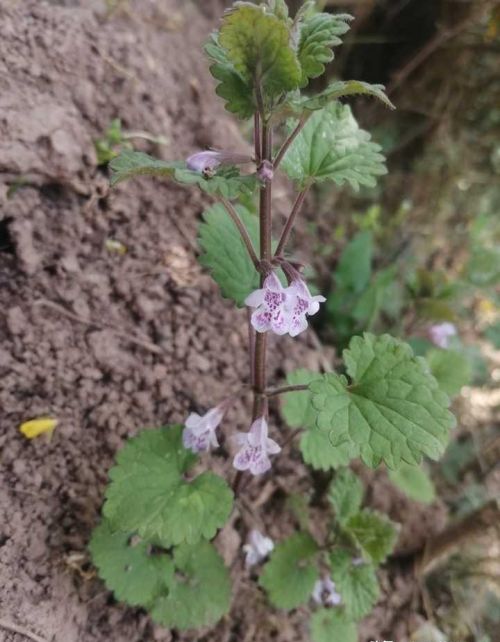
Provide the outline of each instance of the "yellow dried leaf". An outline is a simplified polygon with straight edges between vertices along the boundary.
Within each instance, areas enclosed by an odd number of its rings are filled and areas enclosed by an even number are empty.
[[[20,431],[26,438],[31,439],[35,438],[43,434],[47,434],[51,436],[59,420],[48,417],[40,417],[42,418],[35,419],[25,422],[20,425]]]
[[[107,239],[105,243],[106,248],[109,252],[118,254],[123,255],[127,253],[128,249],[126,246],[119,241],[115,239]]]

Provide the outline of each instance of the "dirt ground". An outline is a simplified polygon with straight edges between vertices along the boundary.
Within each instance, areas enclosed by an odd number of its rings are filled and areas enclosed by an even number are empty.
[[[294,518],[284,507],[284,493],[308,488],[313,478],[290,446],[279,459],[271,477],[253,480],[245,489],[249,510],[236,509],[233,519],[216,540],[233,573],[234,595],[232,611],[214,630],[180,635],[154,626],[144,612],[117,604],[92,572],[86,547],[91,530],[97,522],[108,468],[123,441],[142,427],[181,421],[188,411],[204,409],[216,403],[247,374],[245,314],[221,302],[217,288],[196,263],[196,227],[207,200],[198,194],[153,180],[135,181],[109,192],[106,172],[98,168],[93,142],[117,116],[126,130],[143,130],[167,138],[166,146],[141,145],[142,149],[169,158],[183,158],[198,148],[246,145],[214,94],[200,46],[214,24],[216,3],[152,0],[123,3],[124,9],[107,14],[104,2],[0,0],[0,479],[0,621],[22,626],[49,642],[254,641],[292,642],[307,639],[305,610],[289,615],[272,610],[242,566],[241,545],[249,528],[260,526],[277,539],[294,529]],[[383,598],[361,629],[361,639],[393,639],[403,642],[418,622],[412,580],[395,567],[382,573]],[[370,475],[370,505],[387,510],[393,519],[405,524],[400,536],[400,550],[416,550],[427,534],[442,527],[445,511],[439,504],[425,510],[411,503],[389,485],[383,472]],[[310,336],[298,341],[285,340],[272,347],[270,372],[274,378],[297,366],[315,368],[332,354],[316,349]],[[28,441],[17,432],[21,421],[47,414],[60,420],[53,439]],[[247,429],[247,410],[242,405],[230,417],[234,428]],[[0,626],[0,641],[25,642],[25,636],[8,632]],[[128,248],[124,255],[108,251],[105,241],[118,240]],[[224,450],[210,463],[217,471],[229,470]],[[276,415],[273,431],[285,430]]]

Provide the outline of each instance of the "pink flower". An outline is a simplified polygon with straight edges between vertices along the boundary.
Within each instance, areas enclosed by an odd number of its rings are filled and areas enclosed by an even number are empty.
[[[269,161],[264,159],[258,169],[257,174],[260,180],[264,182],[272,181],[274,175],[273,164]]]
[[[214,173],[221,164],[227,165],[244,164],[249,162],[253,159],[249,156],[225,151],[215,151],[209,150],[196,153],[187,158],[186,163],[187,168],[192,171],[199,172],[210,175]]]
[[[457,331],[455,325],[448,322],[443,322],[445,323],[436,324],[429,327],[428,332],[428,336],[430,340],[437,346],[444,349],[448,348],[450,338],[456,335]]]
[[[219,444],[215,432],[221,421],[224,415],[225,409],[222,404],[209,410],[205,415],[201,416],[196,413],[191,413],[188,417],[184,425],[183,438],[183,444],[185,448],[191,450],[196,453],[204,451],[208,451],[212,448],[216,448]]]
[[[312,594],[313,600],[319,605],[323,605],[334,606],[339,605],[342,601],[341,595],[336,590],[335,584],[331,578],[327,577],[316,581]]]
[[[246,569],[263,561],[274,548],[273,540],[263,535],[260,531],[254,529],[250,531],[247,542],[243,547],[243,551],[246,553],[245,562]]]
[[[320,304],[326,301],[325,297],[320,295],[312,296],[308,288],[306,282],[302,279],[298,278],[293,280],[291,284],[287,289],[287,302],[286,306],[289,319],[289,333],[293,338],[308,328],[308,323],[305,315],[315,315],[319,310]]]
[[[275,273],[271,272],[264,281],[262,289],[256,290],[249,295],[245,301],[246,305],[253,308],[256,308],[252,315],[251,320],[252,325],[256,331],[262,333],[270,330],[279,335],[287,334],[289,325],[288,314],[285,308],[285,303],[287,299],[287,289],[283,288],[280,281]]]
[[[256,475],[264,473],[270,469],[271,465],[269,455],[278,454],[281,450],[280,446],[273,440],[268,437],[268,425],[265,417],[260,417],[253,422],[248,433],[237,433],[234,439],[240,448],[233,460],[233,466],[238,470],[242,471],[249,470],[251,474]]]

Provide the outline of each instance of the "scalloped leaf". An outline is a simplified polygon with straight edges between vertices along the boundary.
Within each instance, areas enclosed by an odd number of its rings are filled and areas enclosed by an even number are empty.
[[[361,480],[357,477],[353,471],[348,468],[344,468],[338,471],[330,487],[328,497],[335,510],[335,516],[342,525],[352,516],[356,514],[360,509],[364,494],[364,488]]]
[[[292,609],[308,601],[319,575],[317,563],[318,546],[308,533],[297,533],[278,544],[274,550],[260,577],[259,583],[267,592],[271,601],[277,608]]]
[[[214,279],[220,287],[222,296],[233,300],[238,307],[243,307],[245,299],[251,292],[259,287],[259,275],[250,258],[236,226],[221,204],[216,204],[203,213],[204,222],[199,226],[199,242],[203,252],[199,259],[200,264],[209,269]],[[237,205],[236,209],[256,248],[259,242],[258,219],[242,206]]]
[[[329,435],[315,427],[311,427],[302,436],[300,442],[300,447],[304,461],[314,469],[326,471],[338,468],[342,466],[346,466],[351,460],[357,456],[357,451],[351,442],[345,442],[341,444],[332,444]]]
[[[166,555],[154,552],[149,542],[143,540],[135,541],[136,537],[120,531],[113,531],[108,520],[104,520],[101,524],[94,529],[89,545],[93,563],[98,568],[100,577],[104,580],[108,589],[112,590],[117,600],[123,601],[134,606],[146,606],[160,594],[173,578],[174,572],[174,565],[171,559]]]
[[[223,166],[211,177],[205,176],[201,173],[187,169],[185,162],[166,162],[152,157],[144,153],[130,150],[123,152],[109,163],[112,173],[110,182],[113,187],[123,181],[128,179],[146,175],[170,178],[180,184],[185,185],[195,185],[210,195],[220,195],[227,199],[233,199],[242,194],[252,194],[257,184],[256,175],[241,175],[239,169],[234,166]]]
[[[306,18],[301,24],[298,49],[298,57],[302,72],[300,82],[300,87],[305,87],[311,79],[321,76],[325,70],[325,65],[333,60],[334,56],[332,47],[340,45],[342,41],[339,37],[347,32],[350,28],[348,24],[354,18],[347,14],[333,15],[329,13],[317,13]]]
[[[331,373],[324,375],[321,381],[313,382],[310,387],[313,393],[312,404],[317,413],[316,423],[318,428],[328,432],[333,445],[352,441],[367,465],[375,467],[383,460],[391,468],[397,468],[402,461],[415,465],[420,463],[423,454],[435,460],[442,454],[447,443],[450,429],[455,425],[455,419],[448,409],[449,397],[440,390],[425,361],[421,358],[416,358],[408,345],[387,335],[377,337],[366,332],[362,337],[353,337],[343,356],[351,383],[343,376]]]
[[[358,621],[370,612],[378,599],[379,595],[379,586],[373,565],[368,563],[358,564],[353,564],[350,554],[343,550],[335,550],[330,554],[331,575],[341,596],[344,607],[344,612],[348,619]]]
[[[347,620],[343,612],[339,609],[323,608],[312,614],[310,622],[311,636],[312,642],[331,642],[335,641],[344,642],[358,642],[357,628],[355,623]]]
[[[226,52],[219,42],[219,33],[214,31],[205,47],[205,52],[211,61],[210,71],[213,77],[219,82],[216,88],[217,95],[226,101],[225,109],[242,119],[248,119],[253,115],[257,108],[256,106],[252,87],[235,68],[229,60]]]
[[[370,134],[359,127],[351,112],[349,106],[334,103],[322,109],[314,112],[289,148],[282,162],[282,166],[287,175],[301,187],[314,182],[334,181],[339,186],[347,183],[357,192],[361,186],[373,187],[376,183],[376,177],[387,173],[385,162],[380,146],[372,142]]]
[[[229,609],[231,596],[231,588],[229,574],[225,567],[222,559],[211,543],[203,541],[194,546],[182,545],[173,550],[173,563],[175,567],[175,573],[168,585],[168,592],[155,600],[151,610],[151,616],[157,623],[168,628],[177,628],[182,630],[214,625]]]
[[[395,524],[383,514],[365,509],[362,511],[351,515],[343,524],[344,530],[351,535],[351,536],[367,557],[376,565],[381,564],[393,550],[397,537],[397,529]]]
[[[225,13],[219,33],[219,43],[226,50],[227,58],[249,87],[256,88],[260,85],[265,103],[269,103],[284,92],[297,88],[300,82],[301,70],[296,54],[291,44],[287,22],[269,11],[264,5],[257,5],[247,2],[237,2]]]
[[[388,471],[389,477],[392,483],[405,493],[409,497],[414,500],[427,504],[434,502],[436,494],[435,488],[431,478],[428,474],[422,467],[412,466],[404,463],[397,471]]]
[[[451,396],[459,394],[463,386],[470,384],[472,377],[472,371],[470,362],[466,355],[456,350],[432,349],[426,353],[425,357],[429,365],[431,372],[436,379],[441,389],[447,394]]]
[[[334,81],[329,84],[328,87],[318,94],[308,97],[303,97],[297,100],[290,101],[290,107],[295,111],[301,113],[309,111],[315,111],[323,108],[334,101],[347,96],[357,95],[375,97],[391,109],[395,109],[395,105],[390,100],[385,93],[385,89],[384,85],[378,84],[372,84],[361,81],[353,80],[347,81]]]
[[[184,475],[198,458],[182,447],[182,426],[172,426],[154,430],[146,430],[128,441],[117,457],[117,463],[111,470],[103,512],[114,528],[129,532],[136,532],[144,538],[157,540],[165,546],[186,542],[193,543],[204,537],[210,539],[227,520],[231,511],[233,493],[222,478],[208,471],[189,481],[185,480]]]

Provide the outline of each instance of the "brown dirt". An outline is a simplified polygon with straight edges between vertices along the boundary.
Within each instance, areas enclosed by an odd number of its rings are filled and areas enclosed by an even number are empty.
[[[247,375],[245,316],[221,301],[215,284],[198,268],[195,258],[197,221],[206,201],[196,194],[151,180],[133,182],[108,193],[106,174],[97,168],[93,142],[116,116],[121,118],[125,128],[167,136],[167,148],[143,147],[168,158],[182,157],[202,146],[245,145],[236,127],[214,97],[200,48],[213,22],[212,4],[162,0],[122,3],[126,10],[107,15],[100,2],[0,2],[0,370],[1,446],[0,527],[0,618],[27,628],[50,642],[133,642],[157,640],[264,641],[290,642],[306,639],[306,619],[300,610],[290,617],[270,610],[263,595],[242,571],[240,546],[247,529],[261,521],[277,540],[293,527],[293,518],[283,510],[285,492],[308,488],[311,476],[291,449],[277,461],[275,477],[252,481],[246,490],[250,511],[238,509],[233,520],[218,537],[218,545],[232,569],[236,593],[232,613],[211,632],[178,635],[153,626],[144,612],[118,605],[91,572],[85,545],[97,520],[108,468],[123,441],[142,427],[180,421],[189,410],[209,407]],[[413,589],[403,576],[384,574],[385,597],[362,631],[362,637],[389,634],[395,617],[401,621],[401,642],[412,624],[402,609]],[[317,369],[321,356],[305,340],[284,342],[273,350],[274,375],[300,365]],[[23,420],[47,414],[60,419],[53,440],[26,441],[17,430]],[[380,492],[395,520],[412,511],[411,504],[392,493],[382,478]],[[118,239],[129,249],[124,256],[108,252],[105,240]],[[248,420],[245,407],[232,412],[232,427],[244,428]],[[0,641],[23,642],[24,636],[0,630]],[[225,471],[225,460],[218,456],[211,465]]]

